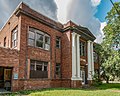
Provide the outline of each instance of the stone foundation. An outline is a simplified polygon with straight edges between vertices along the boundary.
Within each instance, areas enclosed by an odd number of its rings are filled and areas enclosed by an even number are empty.
[[[12,86],[12,90],[10,91],[16,92],[14,91],[27,90],[33,90],[45,88],[57,88],[62,87],[67,88],[71,88],[71,80],[69,79],[51,79],[53,80],[47,79],[30,79],[26,80],[20,80],[16,82],[19,82],[19,85],[15,86]],[[76,84],[77,85],[80,83],[77,81]],[[79,87],[77,86],[75,87],[73,88],[75,88]]]

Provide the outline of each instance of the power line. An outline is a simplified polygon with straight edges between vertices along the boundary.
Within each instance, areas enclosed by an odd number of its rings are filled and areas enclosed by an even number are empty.
[[[119,16],[120,14],[118,10],[114,4],[112,0],[110,0],[110,1],[118,14]]]

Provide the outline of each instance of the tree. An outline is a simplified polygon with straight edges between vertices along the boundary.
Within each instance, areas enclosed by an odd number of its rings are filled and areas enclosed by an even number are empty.
[[[106,80],[107,84],[109,80],[112,79],[114,80],[116,78],[120,78],[120,48],[117,49],[119,50],[115,50],[114,46],[115,47],[119,47],[120,43],[120,16],[117,12],[115,8],[113,7],[108,13],[106,17],[107,21],[107,25],[105,26],[103,30],[105,37],[103,40],[103,42],[102,42],[100,51],[101,63],[102,77]],[[114,2],[114,4],[117,9],[119,13],[120,11],[120,2],[116,2],[115,4]]]
[[[117,8],[117,9],[119,12],[120,13],[120,6],[120,2],[114,3],[115,7],[111,7],[113,8],[110,10],[111,11],[107,13],[106,19],[108,22],[107,23],[107,27],[106,25],[103,31],[104,31],[105,38],[104,39],[104,43],[106,43],[110,45],[111,47],[115,46],[119,46],[120,44],[120,14],[119,14],[117,12],[115,8]]]

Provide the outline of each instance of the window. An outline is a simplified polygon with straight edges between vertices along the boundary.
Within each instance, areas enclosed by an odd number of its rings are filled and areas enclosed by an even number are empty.
[[[80,56],[86,56],[86,43],[81,41],[80,42]]]
[[[44,42],[43,38],[44,36],[38,33],[37,34],[36,38],[37,36],[36,41],[36,46],[39,47],[44,48]]]
[[[17,37],[18,33],[18,27],[16,27],[12,32],[12,48],[16,47],[17,45],[18,35]]]
[[[36,45],[35,44],[35,35],[34,31],[30,30],[29,31],[29,35],[28,44],[32,46]]]
[[[50,49],[50,37],[46,36],[45,37],[45,49],[48,50]]]
[[[60,37],[56,37],[56,48],[60,48],[60,41],[61,43]]]
[[[33,60],[31,60],[30,67],[30,78],[48,78],[48,62],[39,61]]]
[[[94,62],[97,63],[98,61],[98,57],[97,53],[94,52],[93,54],[94,56]]]
[[[6,47],[6,36],[4,39],[4,47]]]
[[[29,28],[29,34],[28,41],[28,45],[37,47],[42,48],[46,50],[50,50],[50,36],[38,30],[33,28]]]
[[[60,63],[57,63],[56,66],[56,74],[60,79],[61,75],[61,68]]]

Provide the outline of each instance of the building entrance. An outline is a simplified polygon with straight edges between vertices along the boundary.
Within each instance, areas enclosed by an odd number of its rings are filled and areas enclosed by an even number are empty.
[[[12,68],[10,68],[0,67],[0,89],[4,89],[8,91],[12,90],[11,89],[11,85],[12,73]]]

